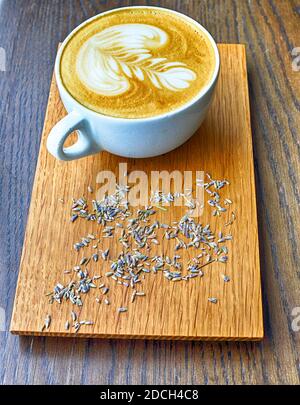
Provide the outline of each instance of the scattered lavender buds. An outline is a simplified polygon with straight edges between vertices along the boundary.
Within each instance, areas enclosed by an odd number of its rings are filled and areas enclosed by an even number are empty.
[[[226,275],[222,275],[224,282],[229,282],[230,281],[230,277]]]
[[[216,262],[226,264],[229,259],[227,242],[232,241],[232,235],[221,232],[216,233],[211,229],[210,224],[202,224],[197,222],[192,213],[196,208],[196,202],[192,196],[192,190],[185,190],[187,193],[171,193],[165,194],[159,191],[152,193],[151,200],[151,205],[133,211],[127,200],[127,195],[130,187],[117,185],[115,194],[106,196],[102,201],[92,200],[90,209],[86,198],[73,199],[72,206],[71,222],[75,222],[78,218],[98,224],[102,227],[97,237],[91,233],[82,237],[78,242],[74,243],[74,250],[78,252],[84,249],[97,249],[91,256],[86,253],[72,270],[65,270],[63,274],[74,274],[74,279],[65,284],[57,283],[52,292],[47,295],[50,303],[68,301],[80,308],[83,304],[81,296],[89,293],[92,289],[99,288],[103,296],[103,301],[99,297],[95,298],[96,303],[110,305],[110,301],[107,295],[114,284],[130,289],[129,300],[132,304],[140,297],[146,297],[145,292],[139,290],[147,275],[161,273],[164,280],[176,283],[188,282],[195,278],[200,278],[205,275],[206,267]],[[202,187],[209,195],[208,203],[213,209],[213,217],[226,213],[233,203],[229,198],[222,199],[221,190],[230,183],[226,180],[215,180],[207,174],[208,182],[197,181],[197,186]],[[182,218],[169,224],[160,222],[154,219],[157,209],[167,211],[166,206],[173,205],[178,198],[183,198],[184,203],[188,210]],[[111,257],[109,249],[99,251],[98,244],[108,238],[114,238],[120,248],[119,252],[115,257]],[[79,321],[76,313],[72,310],[71,315],[72,325],[66,320],[65,330],[69,330],[71,325],[76,334],[83,325],[93,325],[93,321]],[[172,247],[173,253],[168,255],[157,253],[154,257],[150,252],[160,250],[160,245],[166,243]],[[102,266],[104,270],[99,276],[90,276],[86,266]],[[189,261],[185,267],[180,252],[192,249]],[[231,225],[236,218],[236,214],[232,211],[229,221],[225,223],[225,227]],[[47,316],[43,328],[49,329],[51,317]],[[103,282],[97,283],[104,275],[109,281],[109,287]],[[124,306],[117,308],[118,313],[128,312],[128,308]],[[207,300],[214,305],[218,302],[217,298],[212,297]],[[229,282],[230,278],[226,275],[222,275],[224,282]],[[93,194],[93,189],[89,185],[88,192]]]
[[[119,309],[118,307],[118,312],[121,313],[127,312],[128,309],[125,307],[120,307]]]
[[[208,301],[211,303],[216,304],[218,302],[217,298],[211,297],[213,298],[208,298]]]
[[[202,187],[203,187],[205,191],[209,194],[210,198],[209,197],[208,204],[215,209],[213,211],[213,216],[219,216],[223,213],[227,212],[227,208],[225,206],[231,205],[232,201],[228,199],[229,198],[224,199],[224,206],[221,205],[222,203],[220,192],[221,189],[230,184],[226,179],[222,180],[215,180],[208,174],[206,174],[207,177],[209,181],[205,183],[201,182],[198,179],[197,186]]]
[[[45,319],[44,327],[47,329],[49,329],[51,322],[51,316],[49,315],[47,315]]]

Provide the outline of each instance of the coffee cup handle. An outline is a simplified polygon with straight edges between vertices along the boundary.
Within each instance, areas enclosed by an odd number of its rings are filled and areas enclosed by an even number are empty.
[[[93,139],[88,121],[77,112],[73,111],[56,124],[51,131],[47,140],[47,149],[53,156],[60,160],[69,161],[77,159],[99,152],[101,148]],[[78,131],[78,139],[76,143],[69,147],[64,147],[65,142],[71,133],[76,130]]]

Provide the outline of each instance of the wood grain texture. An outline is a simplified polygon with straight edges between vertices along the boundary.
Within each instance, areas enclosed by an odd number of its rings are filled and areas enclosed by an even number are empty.
[[[1,353],[0,379],[2,383],[55,384],[118,384],[144,383],[173,384],[300,384],[299,354],[300,334],[292,330],[292,309],[300,306],[299,291],[299,236],[300,227],[299,204],[299,73],[292,70],[292,48],[299,46],[299,2],[295,0],[233,0],[215,1],[209,0],[147,1],[47,0],[38,1],[18,0],[3,0],[0,5],[0,46],[5,48],[7,56],[7,71],[0,74],[1,97],[0,102],[1,169],[0,186],[4,201],[1,205],[0,243],[0,306],[6,310],[6,332],[0,333]],[[266,337],[262,343],[228,343],[133,341],[14,337],[8,332],[35,169],[57,44],[77,25],[92,15],[111,8],[130,4],[153,4],[171,8],[190,15],[208,28],[218,42],[245,43],[247,52],[256,179],[265,327]]]
[[[87,186],[91,184],[96,193],[102,184],[97,184],[98,173],[109,170],[115,174],[118,183],[125,180],[123,175],[119,176],[119,164],[127,164],[128,184],[131,180],[131,173],[138,171],[145,172],[151,184],[151,174],[155,171],[160,173],[178,171],[183,174],[189,170],[196,182],[196,170],[212,174],[215,179],[230,179],[230,185],[219,192],[233,200],[233,206],[219,218],[212,216],[212,208],[206,203],[210,197],[206,194],[204,211],[196,220],[204,225],[209,224],[216,235],[220,232],[233,235],[233,242],[229,242],[229,264],[215,263],[203,269],[205,277],[179,283],[173,283],[166,280],[161,273],[147,276],[137,288],[147,295],[130,306],[131,289],[118,286],[115,281],[104,276],[110,269],[110,262],[89,263],[87,267],[91,276],[100,274],[102,277],[98,285],[103,283],[111,289],[108,295],[111,305],[97,304],[94,299],[102,295],[97,289],[82,297],[84,304],[80,311],[80,320],[88,319],[94,322],[93,326],[80,329],[76,336],[128,338],[165,339],[257,340],[263,338],[263,329],[256,207],[252,145],[245,49],[244,45],[220,45],[221,71],[214,101],[205,122],[190,140],[172,152],[156,158],[144,159],[125,159],[104,152],[79,161],[60,162],[50,156],[46,148],[46,140],[51,129],[66,113],[60,100],[54,79],[52,83],[34,184],[11,326],[11,331],[16,334],[54,336],[74,336],[74,331],[65,332],[65,321],[70,319],[70,310],[79,311],[72,303],[50,304],[45,296],[60,281],[64,286],[77,279],[74,273],[64,275],[64,270],[77,266],[83,256],[90,257],[95,251],[91,246],[75,253],[72,246],[84,235],[92,233],[101,239],[99,247],[110,250],[110,259],[115,260],[124,249],[118,241],[122,232],[116,230],[114,239],[102,239],[103,226],[80,219],[70,224],[70,209],[72,198],[86,195]],[[153,220],[169,224],[180,219],[187,211],[186,207],[176,207],[172,205],[166,212],[158,211]],[[151,256],[160,255],[174,257],[174,241],[165,242],[162,237],[163,232],[156,232],[160,245],[149,250],[140,250]],[[178,250],[184,270],[188,267],[189,261],[202,251]],[[51,315],[52,320],[50,328],[41,332],[41,327],[47,314]],[[231,218],[233,210],[238,219],[229,227],[224,226]],[[128,307],[128,313],[116,315],[118,307]],[[218,303],[214,305],[208,302],[208,297],[217,297]],[[222,276],[225,272],[232,280],[228,283],[224,283]],[[149,196],[154,191],[149,183]],[[58,202],[59,198],[65,200],[64,204]],[[96,196],[90,194],[89,201]]]

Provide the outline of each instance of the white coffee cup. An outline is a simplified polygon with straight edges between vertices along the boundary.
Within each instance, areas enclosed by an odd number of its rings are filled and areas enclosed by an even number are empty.
[[[72,35],[86,24],[99,17],[96,16],[86,21],[74,30],[65,40],[59,50],[55,66],[55,73],[57,84],[62,101],[69,114],[56,124],[49,134],[47,141],[47,147],[50,153],[58,159],[68,161],[81,158],[105,150],[117,155],[134,158],[142,158],[160,155],[168,152],[178,147],[190,138],[200,126],[204,119],[211,103],[218,78],[220,65],[220,59],[217,45],[208,31],[195,21],[188,17],[172,10],[167,11],[176,14],[182,18],[192,22],[197,25],[199,29],[203,31],[209,39],[213,48],[215,56],[215,69],[211,81],[199,93],[196,98],[177,109],[164,114],[148,118],[118,118],[100,114],[85,107],[75,100],[66,89],[63,84],[60,72],[61,57],[64,49]],[[63,145],[71,133],[76,130],[78,131],[78,141],[73,145],[67,148]],[[102,14],[103,15],[116,11],[115,9]],[[156,7],[146,7],[152,9]]]

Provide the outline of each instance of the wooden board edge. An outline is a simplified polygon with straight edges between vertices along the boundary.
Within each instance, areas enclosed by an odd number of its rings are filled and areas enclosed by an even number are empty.
[[[262,280],[260,258],[260,249],[259,240],[258,223],[257,200],[257,196],[255,176],[254,161],[253,136],[251,121],[251,107],[250,103],[249,82],[247,64],[247,60],[246,45],[241,43],[241,48],[243,51],[243,58],[244,64],[243,68],[245,71],[245,77],[246,79],[243,84],[245,87],[246,100],[247,106],[246,110],[248,114],[247,120],[248,122],[250,135],[249,140],[249,144],[250,152],[252,157],[251,162],[251,174],[253,179],[252,192],[252,198],[254,199],[255,207],[255,213],[256,237],[258,262],[258,266],[257,270],[259,279],[260,293],[259,291],[260,299],[260,314],[259,319],[260,325],[257,325],[259,329],[258,335],[263,339],[265,335],[264,324],[263,304],[262,293]]]
[[[232,336],[228,337],[216,336],[184,336],[152,335],[148,335],[106,334],[80,333],[75,334],[75,333],[44,332],[28,331],[21,331],[13,329],[9,329],[12,335],[23,336],[47,337],[78,338],[82,339],[87,338],[99,339],[130,340],[143,340],[178,341],[256,341],[258,342],[264,340],[264,335],[258,334],[251,336]]]

